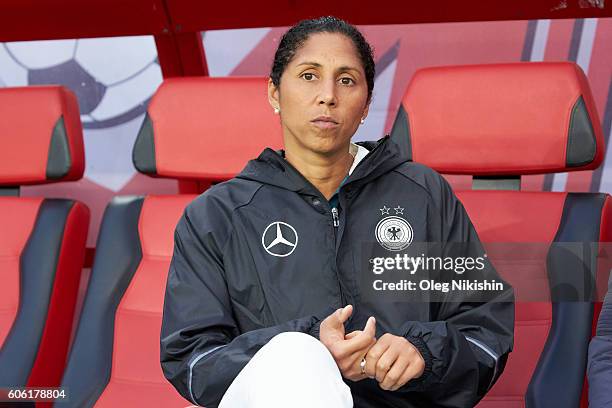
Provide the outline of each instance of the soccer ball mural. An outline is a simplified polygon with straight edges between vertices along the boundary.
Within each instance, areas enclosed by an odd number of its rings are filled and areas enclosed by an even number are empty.
[[[162,79],[154,42],[151,37],[126,37],[122,38],[109,38],[5,43],[0,46],[0,81],[6,86],[19,86],[49,84],[61,84],[71,89],[77,96],[82,117],[83,127],[87,129],[98,129],[111,127],[133,120],[145,112],[148,101]]]
[[[107,38],[0,43],[0,86],[20,86],[44,84],[64,84],[78,96],[84,132],[86,163],[85,178],[78,182],[26,187],[21,190],[27,195],[70,197],[84,201],[93,212],[88,244],[94,246],[100,219],[106,203],[115,195],[177,193],[177,184],[174,180],[153,179],[137,173],[131,161],[131,151],[150,99],[162,80],[154,39],[150,36]],[[603,119],[604,131],[609,135],[610,127],[607,112],[610,105],[608,44],[612,34],[612,19],[560,20],[547,20],[366,26],[362,28],[375,49],[377,78],[369,115],[354,137],[353,141],[377,139],[389,130],[409,80],[418,68],[430,66],[528,61],[555,61],[568,59],[568,52],[583,67],[596,94],[597,107]],[[203,33],[207,64],[211,76],[267,75],[279,40],[286,28],[285,27],[214,31]],[[590,174],[555,175],[550,184],[540,175],[524,177],[523,185],[529,190],[543,190],[565,191],[567,185],[577,191],[612,191],[612,163],[609,148],[604,168]],[[471,188],[470,177],[450,176],[453,187]]]
[[[118,192],[137,174],[131,162],[131,150],[149,101],[162,80],[161,70],[157,61],[157,53],[152,36],[127,37],[0,43],[0,79],[4,86],[20,86],[50,84],[61,84],[72,90],[78,99],[84,133],[86,160],[85,177],[99,185],[114,192]]]
[[[29,186],[22,188],[22,195],[75,198],[83,202],[90,208],[92,219],[88,239],[88,246],[94,246],[102,214],[107,203],[115,195],[156,193],[176,193],[177,186],[175,181],[154,179],[138,174],[132,164],[131,151],[150,99],[162,81],[154,40],[149,36],[0,43],[0,86],[7,87],[52,84],[61,84],[72,90],[78,98],[83,128],[86,162],[84,178],[77,182],[58,183],[39,186]]]

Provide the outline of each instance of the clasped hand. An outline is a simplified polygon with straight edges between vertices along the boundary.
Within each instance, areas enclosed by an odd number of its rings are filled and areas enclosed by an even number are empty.
[[[344,323],[352,313],[352,305],[348,305],[343,308],[337,310],[322,321],[320,325],[320,340],[329,350],[336,362],[343,376],[352,381],[358,381],[368,378],[375,378],[383,390],[395,391],[412,379],[420,377],[424,372],[425,362],[419,351],[406,338],[386,333],[377,340],[375,336],[376,321],[373,315],[369,318],[363,330],[358,330],[345,334]],[[364,374],[360,364],[364,356],[366,361]]]

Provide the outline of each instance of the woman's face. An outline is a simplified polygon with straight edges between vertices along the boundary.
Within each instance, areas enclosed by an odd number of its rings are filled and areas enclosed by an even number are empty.
[[[286,148],[294,146],[310,150],[320,154],[333,154],[346,147],[368,110],[368,89],[364,70],[356,48],[351,40],[342,34],[332,33],[317,33],[311,35],[299,49],[282,74],[279,88],[275,87],[270,79],[268,86],[269,100],[274,109],[279,107]]]

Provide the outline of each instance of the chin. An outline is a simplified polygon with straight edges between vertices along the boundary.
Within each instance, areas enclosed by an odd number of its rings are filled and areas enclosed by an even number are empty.
[[[290,131],[290,133],[297,146],[301,146],[301,148],[323,155],[330,155],[342,148],[342,146],[350,141],[350,136],[346,137],[340,134],[339,129],[327,130],[314,129],[306,127],[308,128],[302,128],[301,131]],[[349,140],[344,141],[345,138]]]
[[[345,144],[335,135],[317,135],[307,143],[305,145],[311,150],[320,154],[327,155],[331,154],[335,152]]]

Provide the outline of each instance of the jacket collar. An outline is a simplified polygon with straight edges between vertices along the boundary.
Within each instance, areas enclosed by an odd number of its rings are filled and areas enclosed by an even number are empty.
[[[256,159],[250,160],[243,170],[237,177],[239,178],[257,181],[262,183],[305,194],[320,196],[320,192],[294,167],[284,159],[284,150],[274,150],[266,147]],[[369,150],[368,154],[362,159],[349,176],[343,186],[350,184],[357,186],[364,184],[388,172],[402,163],[409,160],[401,155],[400,150],[396,143],[390,139],[389,134],[376,141],[365,141],[355,143]]]

